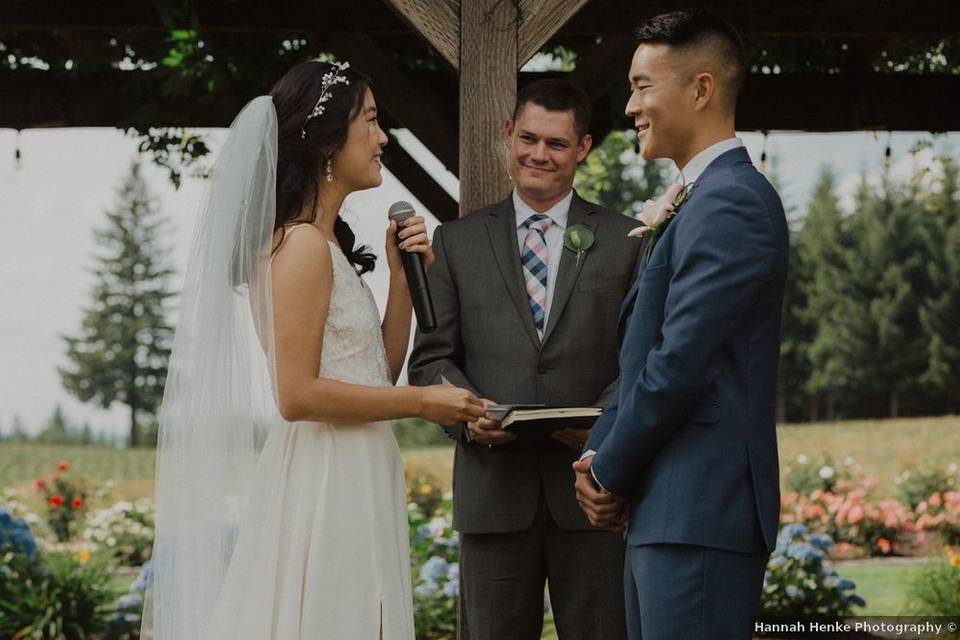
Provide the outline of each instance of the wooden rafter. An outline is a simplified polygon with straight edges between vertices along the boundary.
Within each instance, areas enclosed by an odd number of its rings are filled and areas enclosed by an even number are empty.
[[[412,27],[415,32],[429,42],[454,69],[460,69],[460,0],[384,0],[398,15]]]
[[[522,66],[540,50],[560,28],[565,24],[581,9],[591,0],[521,0],[519,5],[520,17],[520,24],[518,30],[518,68]]]

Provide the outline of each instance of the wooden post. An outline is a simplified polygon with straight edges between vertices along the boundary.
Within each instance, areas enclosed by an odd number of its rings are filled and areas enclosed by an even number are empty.
[[[516,96],[518,15],[513,3],[500,0],[470,0],[460,4],[460,149],[460,216],[504,198],[510,190],[510,181],[507,175],[502,130],[504,122],[511,114]]]

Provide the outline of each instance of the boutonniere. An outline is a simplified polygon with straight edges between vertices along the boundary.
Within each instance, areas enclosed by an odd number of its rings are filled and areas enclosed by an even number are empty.
[[[643,259],[647,259],[652,251],[655,244],[679,210],[689,197],[694,184],[684,185],[674,182],[660,199],[646,201],[638,217],[642,225],[630,231],[627,236],[634,237],[639,237],[643,239]]]
[[[595,241],[595,237],[593,231],[588,227],[582,224],[576,224],[567,228],[563,237],[565,248],[576,253],[576,264],[579,269],[581,257],[588,251]]]

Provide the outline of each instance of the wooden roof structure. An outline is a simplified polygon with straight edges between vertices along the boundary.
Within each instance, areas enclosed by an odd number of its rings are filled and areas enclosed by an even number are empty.
[[[315,0],[309,3],[296,0],[196,0],[190,8],[194,28],[209,37],[255,38],[264,35],[309,34],[312,46],[350,61],[375,79],[375,91],[388,127],[409,129],[460,181],[460,206],[397,143],[387,146],[386,166],[442,221],[501,198],[510,189],[502,163],[501,125],[512,109],[518,85],[544,74],[520,70],[537,52],[560,46],[576,55],[575,69],[561,73],[580,83],[594,99],[593,136],[598,141],[610,130],[629,126],[623,117],[633,26],[647,16],[696,5],[686,0]],[[752,69],[738,109],[738,129],[825,131],[863,130],[960,131],[960,62],[957,49],[937,48],[941,42],[955,43],[960,30],[960,12],[951,0],[716,0],[705,4],[738,26],[752,52]],[[171,94],[151,80],[149,69],[83,68],[83,73],[0,64],[0,126],[19,129],[50,126],[226,126],[249,98],[265,91],[276,77],[260,78],[260,87],[232,87],[206,95]],[[171,0],[127,0],[123,3],[13,0],[0,5],[0,44],[11,36],[42,36],[81,59],[85,45],[107,34],[132,34],[164,46],[173,26],[166,8],[192,4]],[[923,55],[896,54],[905,41]],[[0,45],[0,58],[12,55]]]

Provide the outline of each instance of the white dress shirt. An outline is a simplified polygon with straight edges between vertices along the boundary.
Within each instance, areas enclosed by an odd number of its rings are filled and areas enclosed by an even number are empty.
[[[517,230],[518,250],[522,256],[524,248],[524,242],[528,229],[522,225],[530,216],[539,214],[551,217],[552,223],[544,233],[547,252],[547,269],[546,304],[543,327],[547,326],[556,281],[563,248],[563,238],[568,222],[569,211],[573,195],[572,190],[560,201],[545,212],[537,212],[525,203],[514,190],[513,195]]]
[[[682,177],[682,183],[686,185],[693,184],[710,164],[722,154],[733,149],[743,147],[743,141],[739,138],[735,137],[723,140],[712,145],[703,150],[693,157],[684,167],[680,168],[678,177]]]

